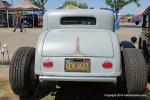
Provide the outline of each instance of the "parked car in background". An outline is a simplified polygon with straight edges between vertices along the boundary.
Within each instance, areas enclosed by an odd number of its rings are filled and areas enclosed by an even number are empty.
[[[140,25],[138,24],[142,23],[142,17],[138,16],[134,16],[132,22],[136,24],[136,25]]]
[[[3,19],[0,19],[0,26],[5,26],[6,28],[7,24],[7,20]]]
[[[33,19],[33,14],[25,14],[27,15],[23,15],[23,23],[25,27],[33,27],[33,24],[34,24],[34,27],[37,27],[38,25],[38,15],[34,14],[34,18]],[[34,22],[34,23],[33,23],[33,22]]]
[[[7,14],[4,12],[0,14],[0,26],[2,26],[7,27],[8,23],[7,22]],[[13,25],[13,21],[12,16],[13,15],[9,14],[8,17],[9,26],[12,27]]]

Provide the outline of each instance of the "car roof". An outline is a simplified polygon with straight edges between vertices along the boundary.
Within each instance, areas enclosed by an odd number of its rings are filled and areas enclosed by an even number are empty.
[[[44,17],[44,29],[66,29],[71,28],[86,29],[86,28],[91,29],[103,29],[110,30],[114,31],[114,16],[113,12],[107,10],[93,9],[61,9],[59,10],[55,10],[47,11]],[[61,25],[60,23],[62,18],[64,18],[65,17],[94,17],[96,20],[96,25],[70,25],[72,24],[68,25]]]
[[[71,16],[71,14],[76,15],[95,15],[93,16],[100,14],[98,13],[109,14],[113,14],[113,12],[108,10],[94,9],[60,9],[56,10],[51,10],[46,13],[51,14],[53,14],[58,15],[56,14],[60,15],[65,13],[69,13]]]

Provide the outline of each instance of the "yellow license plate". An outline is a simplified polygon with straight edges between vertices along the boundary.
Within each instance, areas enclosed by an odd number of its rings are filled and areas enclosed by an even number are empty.
[[[68,58],[66,59],[65,60],[65,72],[90,72],[90,59],[86,59],[76,58]]]

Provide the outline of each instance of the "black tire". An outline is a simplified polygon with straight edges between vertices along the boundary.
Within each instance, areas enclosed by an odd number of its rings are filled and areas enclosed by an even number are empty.
[[[29,47],[22,47],[17,50],[12,58],[10,65],[9,74],[9,78],[11,87],[14,93],[20,96],[31,96],[37,91],[38,87],[38,78],[34,73],[34,64],[35,52],[35,48]]]
[[[138,24],[141,22],[137,21],[135,23],[136,25],[140,25]]]
[[[140,50],[133,48],[125,48],[127,49],[123,49],[123,56],[125,69],[126,89],[126,93],[131,94],[133,94],[144,93],[146,89],[147,83],[147,69],[145,60],[141,52],[140,51]]]
[[[148,83],[150,83],[150,76],[148,76]]]
[[[143,54],[145,58],[147,63],[149,64],[150,63],[149,59],[150,61],[150,56],[149,52],[146,41],[144,40],[143,39],[142,45],[143,47],[142,48]]]
[[[142,49],[142,38],[139,38],[139,43],[138,48],[141,49]]]
[[[126,93],[126,87],[125,82],[126,84],[125,71],[124,62],[123,57],[123,53],[121,51],[121,55],[122,67],[121,71],[122,70],[121,76],[117,78],[117,93],[122,94]]]
[[[150,83],[150,56],[147,44],[145,40],[143,40],[142,45],[143,46],[142,51],[147,64],[147,68],[148,76],[148,83]]]

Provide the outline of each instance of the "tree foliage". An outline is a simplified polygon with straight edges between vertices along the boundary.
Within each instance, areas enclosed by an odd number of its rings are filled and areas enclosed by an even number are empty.
[[[48,0],[31,0],[33,3],[34,4],[40,8],[43,9],[45,9],[45,4],[46,4]]]
[[[89,6],[85,3],[79,3],[78,7],[80,8],[87,9],[88,7]]]
[[[141,6],[140,5],[139,1],[141,0],[105,0],[105,3],[111,7],[113,9],[117,11],[118,11],[124,7],[125,6],[131,3],[135,3],[137,6]]]
[[[77,1],[71,0],[65,0],[64,5],[66,5],[70,4],[75,6],[79,6],[78,5]]]
[[[73,5],[82,9],[87,9],[88,7],[89,6],[85,3],[79,3],[75,0],[65,0],[64,5],[64,6],[69,4]]]

